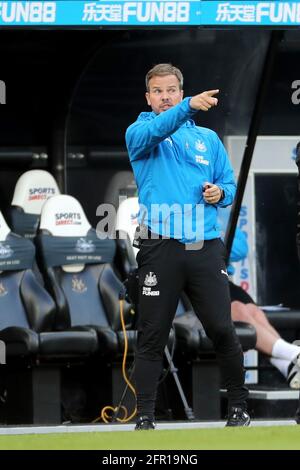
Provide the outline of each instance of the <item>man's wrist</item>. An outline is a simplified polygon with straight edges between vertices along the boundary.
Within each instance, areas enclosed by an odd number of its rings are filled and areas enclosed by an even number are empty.
[[[199,110],[191,106],[191,101],[193,97],[188,97],[188,100],[187,100],[190,111],[194,112],[192,113],[197,113]]]
[[[218,202],[220,202],[224,199],[225,195],[225,194],[224,190],[220,187],[219,186],[220,193],[220,197]]]

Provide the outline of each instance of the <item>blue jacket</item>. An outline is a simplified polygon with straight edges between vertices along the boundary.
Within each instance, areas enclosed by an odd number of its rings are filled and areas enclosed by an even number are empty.
[[[243,231],[237,226],[235,232],[231,250],[229,259],[229,263],[227,269],[229,275],[234,275],[235,270],[231,263],[240,261],[247,257],[248,253],[248,249],[247,232]],[[218,210],[218,222],[220,227],[221,233],[221,238],[224,238],[228,223],[230,211],[226,210]]]
[[[234,266],[230,263],[243,260],[247,256],[248,252],[248,248],[247,235],[244,231],[240,230],[237,226],[230,254],[229,263],[228,267],[227,265],[227,270],[229,275],[233,275],[235,271],[235,270]]]
[[[211,239],[220,237],[217,221],[217,206],[225,207],[233,202],[236,188],[233,172],[227,154],[223,145],[215,132],[207,128],[197,127],[191,117],[197,112],[189,106],[190,98],[185,98],[182,102],[170,109],[158,115],[153,112],[142,112],[138,118],[126,131],[126,143],[138,188],[140,208],[139,221],[147,225],[153,232],[179,239],[182,243],[189,243],[198,241],[202,239]],[[216,184],[224,190],[225,198],[216,205],[206,204],[203,198],[202,190],[204,182],[210,182]],[[163,204],[172,206],[171,215],[167,216],[157,212],[157,207]],[[180,211],[189,219],[181,233],[177,224]],[[202,211],[202,223],[198,226]],[[199,213],[196,209],[197,205],[201,208]],[[170,223],[168,230],[166,220]],[[183,207],[188,203],[190,207]],[[190,224],[190,228],[185,228]]]
[[[248,252],[248,249],[247,234],[238,227],[236,229],[234,238],[230,254],[230,262],[235,262],[243,260],[247,256]]]

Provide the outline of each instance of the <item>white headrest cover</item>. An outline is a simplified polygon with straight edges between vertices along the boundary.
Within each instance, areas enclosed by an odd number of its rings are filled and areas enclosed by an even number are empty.
[[[10,229],[7,224],[0,210],[0,241],[2,241],[6,240],[7,235],[9,234],[11,230]]]
[[[135,231],[138,224],[137,216],[139,211],[139,205],[137,196],[136,197],[128,198],[122,201],[119,206],[117,213],[116,226],[116,230],[121,230],[127,232],[131,241],[133,241]]]
[[[42,209],[40,224],[40,229],[49,231],[53,236],[85,236],[91,227],[86,217],[81,205],[74,197],[66,195],[59,195],[50,198],[45,203]]]
[[[135,231],[138,224],[137,216],[139,211],[138,197],[131,197],[133,198],[128,198],[121,202],[118,209],[117,213],[116,224],[116,230],[121,231],[127,233],[131,242],[133,242]],[[138,250],[133,247],[135,254]]]
[[[36,214],[40,214],[43,205],[46,200],[52,196],[60,194],[60,192],[54,177],[46,171],[42,170],[31,170],[24,173],[17,181],[12,202],[12,205],[22,207],[25,213]]]

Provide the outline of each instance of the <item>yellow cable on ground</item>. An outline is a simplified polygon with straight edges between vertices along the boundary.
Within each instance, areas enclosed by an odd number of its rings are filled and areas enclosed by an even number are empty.
[[[123,334],[124,334],[124,349],[122,365],[122,374],[125,382],[136,398],[136,392],[133,386],[127,376],[126,367],[126,363],[128,348],[128,341],[126,329],[124,319],[123,306],[124,300],[119,300],[120,310],[120,316]],[[96,422],[102,419],[105,423],[109,423],[113,418],[114,413],[118,411],[118,407],[105,406],[101,411],[101,416],[92,422]],[[136,406],[130,416],[128,416],[128,412],[125,406],[121,405],[119,408],[123,410],[124,414],[123,418],[116,418],[117,421],[121,423],[125,423],[131,420],[135,416],[137,411]]]

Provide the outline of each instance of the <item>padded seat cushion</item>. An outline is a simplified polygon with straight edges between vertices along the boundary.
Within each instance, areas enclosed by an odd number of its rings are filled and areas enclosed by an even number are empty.
[[[0,331],[0,340],[4,341],[6,345],[6,353],[7,357],[14,356],[25,356],[34,355],[38,352],[39,343],[38,334],[28,328],[13,326],[4,329]]]
[[[98,345],[97,334],[92,330],[87,331],[70,331],[48,332],[44,332],[39,335],[40,342],[39,353],[44,356],[74,356],[89,355],[95,353]]]
[[[137,331],[135,330],[126,330],[127,337],[128,343],[128,352],[129,354],[133,354],[136,350],[137,338]],[[123,354],[124,350],[125,341],[124,340],[124,335],[123,331],[118,331],[117,333],[118,343],[119,347],[118,348],[119,352]]]
[[[239,322],[237,321],[232,323],[234,323],[235,330],[240,341],[243,351],[246,351],[255,348],[256,344],[257,337],[255,328],[254,326],[244,322]]]
[[[70,331],[92,331],[96,332],[98,339],[98,352],[103,355],[108,356],[112,356],[118,354],[118,340],[117,335],[108,325],[108,327],[96,325],[79,325],[71,328]]]
[[[300,329],[300,311],[292,309],[292,310],[287,311],[265,312],[266,315],[271,324],[277,329]]]

